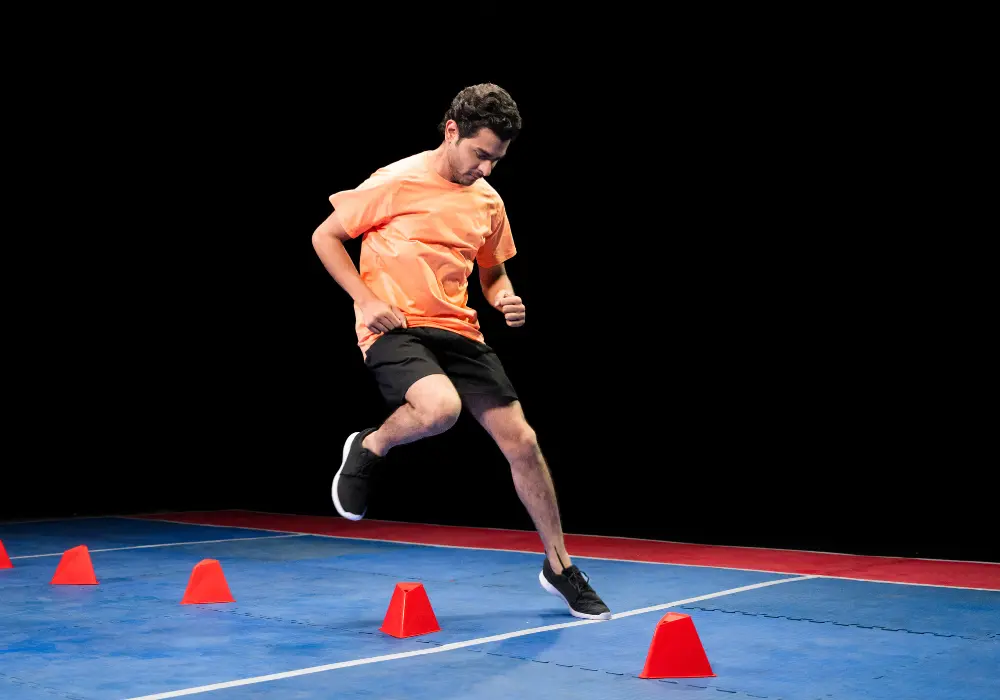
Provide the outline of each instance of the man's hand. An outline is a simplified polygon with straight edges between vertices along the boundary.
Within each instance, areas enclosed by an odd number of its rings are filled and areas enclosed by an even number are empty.
[[[384,333],[398,327],[407,328],[405,316],[397,307],[390,305],[380,299],[375,298],[365,303],[360,306],[365,326],[371,331]]]
[[[509,290],[504,289],[499,292],[493,305],[503,313],[508,326],[513,327],[517,327],[522,326],[525,322],[525,308],[520,297],[516,296]]]

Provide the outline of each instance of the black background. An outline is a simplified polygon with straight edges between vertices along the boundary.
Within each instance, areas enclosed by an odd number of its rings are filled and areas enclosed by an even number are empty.
[[[506,267],[528,310],[526,327],[510,330],[484,302],[473,272],[470,303],[481,311],[483,330],[513,379],[554,474],[566,532],[895,555],[996,559],[988,518],[987,462],[976,445],[989,424],[962,393],[976,384],[976,346],[948,300],[950,273],[933,232],[901,214],[918,159],[878,71],[850,72],[835,60],[803,62],[798,52],[745,42],[664,48],[584,43],[573,54],[549,44],[514,66],[511,37],[498,50],[489,30],[464,42],[444,22],[438,34],[342,43],[349,26],[326,27],[322,41],[261,22],[228,28],[129,29],[111,41],[76,40],[39,74],[42,49],[25,56],[9,149],[18,157],[8,249],[8,450],[0,486],[0,518],[227,508],[335,515],[328,489],[346,435],[384,419],[385,409],[356,349],[351,301],[326,274],[312,248],[310,234],[329,212],[328,194],[355,186],[379,166],[439,144],[436,125],[458,89],[489,80],[511,91],[526,127],[490,180],[505,199],[519,253]],[[450,433],[395,450],[370,518],[531,529],[500,452],[465,415]]]

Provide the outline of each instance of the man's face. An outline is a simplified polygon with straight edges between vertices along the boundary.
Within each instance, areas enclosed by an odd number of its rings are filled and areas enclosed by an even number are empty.
[[[468,186],[472,184],[480,178],[489,176],[499,160],[505,155],[510,142],[501,140],[492,130],[483,127],[476,135],[458,140],[458,128],[453,122],[449,122],[446,133],[448,137],[448,160],[452,173],[452,179],[457,183]]]

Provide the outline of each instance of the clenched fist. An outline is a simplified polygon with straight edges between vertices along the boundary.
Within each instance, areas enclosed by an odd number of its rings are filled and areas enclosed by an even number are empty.
[[[525,322],[525,308],[520,297],[514,295],[508,290],[502,290],[497,296],[493,305],[503,313],[508,326],[513,327],[522,326]]]
[[[406,328],[407,324],[404,314],[396,307],[390,305],[379,299],[374,299],[360,306],[365,326],[371,331],[383,333],[399,327]]]

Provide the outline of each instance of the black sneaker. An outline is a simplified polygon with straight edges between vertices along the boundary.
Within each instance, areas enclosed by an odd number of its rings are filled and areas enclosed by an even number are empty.
[[[568,605],[572,615],[578,618],[604,620],[611,619],[612,613],[589,584],[589,578],[574,565],[564,569],[562,574],[555,574],[546,557],[539,575],[539,580],[543,588],[552,594],[561,597]]]
[[[370,479],[375,468],[382,462],[382,458],[362,447],[362,442],[369,433],[373,432],[378,428],[370,428],[351,434],[347,439],[344,446],[342,463],[333,480],[332,489],[332,499],[337,510],[343,517],[353,520],[361,520],[366,513],[370,486]]]

